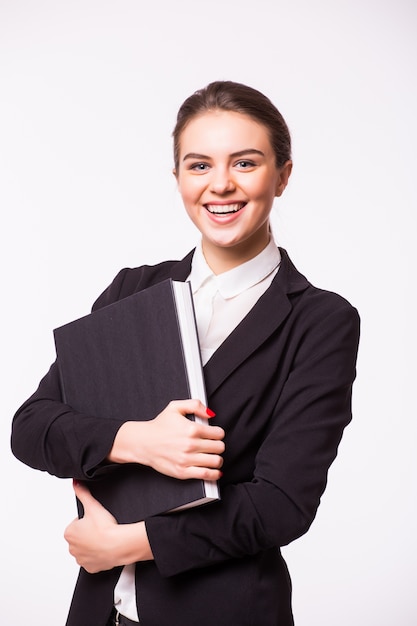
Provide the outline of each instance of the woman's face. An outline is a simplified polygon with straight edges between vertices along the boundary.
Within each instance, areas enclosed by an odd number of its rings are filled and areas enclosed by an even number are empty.
[[[269,217],[275,195],[280,196],[287,184],[291,169],[291,161],[287,162],[282,168],[277,168],[273,149],[266,128],[248,116],[238,113],[219,110],[205,113],[191,120],[181,134],[179,149],[179,168],[175,173],[180,191],[187,213],[202,235],[203,250],[207,261],[214,272],[219,273],[238,265],[254,257],[267,245],[269,238]]]

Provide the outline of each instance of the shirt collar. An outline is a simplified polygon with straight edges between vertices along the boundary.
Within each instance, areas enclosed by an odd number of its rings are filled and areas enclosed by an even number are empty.
[[[230,270],[218,275],[213,274],[204,257],[202,249],[201,242],[197,247],[193,256],[191,272],[189,278],[192,288],[193,295],[207,281],[211,279],[215,281],[218,290],[224,299],[232,298],[260,282],[264,279],[279,267],[281,260],[281,255],[279,250],[271,236],[267,246],[254,258]]]

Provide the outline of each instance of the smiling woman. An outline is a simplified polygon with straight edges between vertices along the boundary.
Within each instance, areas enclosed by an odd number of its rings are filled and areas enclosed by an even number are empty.
[[[74,477],[74,491],[84,507],[84,517],[71,522],[64,533],[71,553],[81,568],[66,626],[107,626],[140,624],[144,626],[293,626],[290,579],[280,548],[305,533],[314,519],[344,429],[351,419],[351,399],[359,336],[358,312],[341,296],[314,287],[293,265],[286,251],[276,246],[268,222],[273,203],[284,191],[292,170],[290,133],[280,113],[266,96],[247,86],[227,81],[214,83],[191,95],[180,108],[174,133],[174,172],[186,211],[202,235],[195,248],[181,260],[122,270],[93,306],[93,311],[168,278],[191,282],[209,407],[194,398],[175,399],[149,422],[103,419],[99,416],[84,415],[63,404],[58,367],[54,363],[37,390],[17,412],[13,424],[12,445],[15,455],[28,465],[61,477]],[[206,506],[120,525],[92,496],[83,481],[93,480],[103,465],[128,463],[147,465],[155,471],[182,480],[193,478],[219,481],[221,500]],[[211,419],[210,425],[197,425],[185,417],[190,413]]]
[[[275,156],[266,127],[244,114],[230,111],[217,110],[204,113],[191,120],[182,132],[179,147],[179,163],[176,172],[179,188],[187,213],[202,235],[202,245],[205,258],[215,273],[221,273],[249,260],[266,247],[269,239],[269,218],[274,198],[281,195],[287,184],[292,165],[290,159],[281,166],[277,166]]]

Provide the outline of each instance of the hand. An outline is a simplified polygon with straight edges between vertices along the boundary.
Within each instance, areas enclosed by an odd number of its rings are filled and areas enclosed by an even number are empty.
[[[130,421],[123,424],[116,435],[112,449],[109,455],[109,460],[118,463],[134,462],[150,466],[160,473],[180,479],[196,478],[206,480],[218,480],[222,475],[220,469],[223,464],[222,454],[225,448],[223,440],[225,434],[222,428],[192,421],[185,416],[190,413],[203,418],[210,417],[206,407],[198,400],[171,401],[160,414],[151,421],[140,422]]]
[[[74,481],[74,490],[84,509],[84,517],[80,519],[77,518],[71,522],[64,532],[64,537],[69,545],[69,552],[87,572],[94,573],[111,569],[116,566],[129,564],[141,560],[149,560],[153,558],[147,536],[144,521],[133,524],[119,525],[116,520],[91,494],[87,487],[81,483]]]

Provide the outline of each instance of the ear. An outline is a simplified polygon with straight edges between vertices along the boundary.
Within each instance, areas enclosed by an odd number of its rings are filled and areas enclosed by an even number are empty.
[[[292,161],[288,160],[279,170],[279,175],[277,180],[276,191],[275,195],[277,197],[281,196],[287,185],[292,169]]]
[[[178,183],[178,174],[176,169],[174,168],[172,171],[172,172],[174,176]]]

